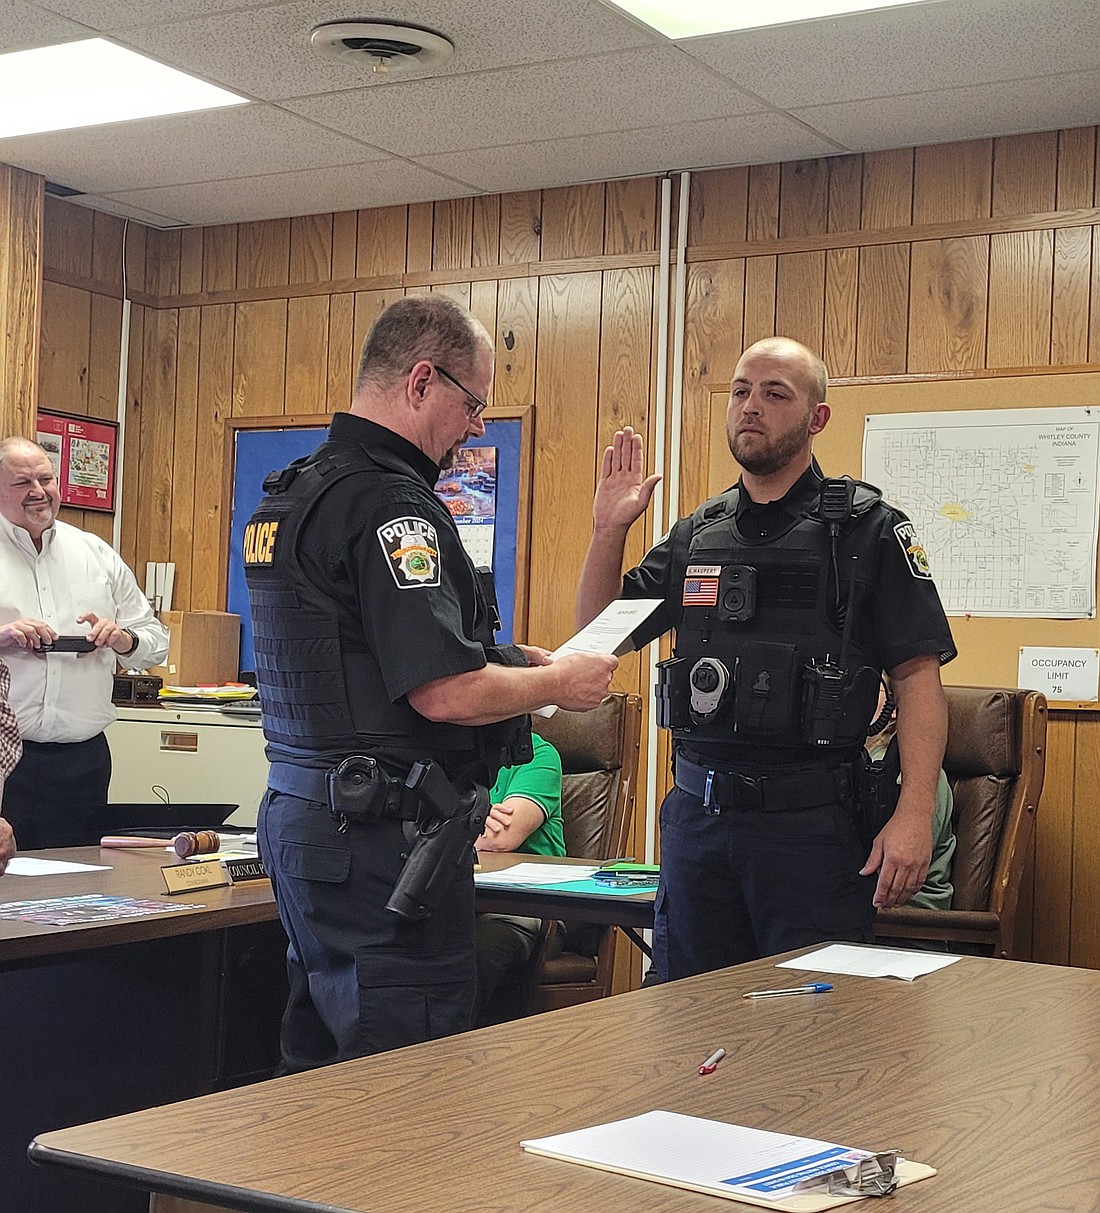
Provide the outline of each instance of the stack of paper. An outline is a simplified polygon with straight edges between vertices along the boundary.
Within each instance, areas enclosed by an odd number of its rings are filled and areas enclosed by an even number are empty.
[[[161,688],[158,698],[167,701],[209,702],[215,704],[251,700],[257,696],[257,689],[247,684],[231,683],[219,686],[215,685],[193,686],[166,686]]]
[[[666,1111],[653,1111],[632,1118],[544,1138],[522,1141],[521,1146],[532,1153],[767,1207],[813,1213],[861,1198],[828,1194],[825,1175],[860,1164],[873,1153],[824,1141],[768,1132]],[[934,1168],[900,1159],[896,1171],[901,1185],[935,1174]]]
[[[475,874],[475,884],[496,887],[517,887],[534,888],[575,882],[591,878],[597,870],[595,865],[568,865],[531,862],[520,862],[507,868],[495,871],[482,871]]]

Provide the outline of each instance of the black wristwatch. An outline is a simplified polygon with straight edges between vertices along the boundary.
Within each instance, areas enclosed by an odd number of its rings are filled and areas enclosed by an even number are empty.
[[[131,647],[124,653],[118,655],[121,657],[128,657],[134,654],[139,644],[139,637],[133,630],[127,627],[121,630],[131,638]]]

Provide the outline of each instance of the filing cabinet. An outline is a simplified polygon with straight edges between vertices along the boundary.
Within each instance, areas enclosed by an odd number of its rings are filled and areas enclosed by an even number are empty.
[[[155,790],[162,787],[170,801],[184,803],[237,803],[241,807],[228,818],[228,825],[255,825],[260,800],[266,787],[268,765],[264,752],[265,741],[259,720],[232,717],[213,709],[151,706],[147,708],[119,708],[118,719],[106,731],[112,758],[112,775],[108,798],[111,802],[147,803],[166,798]]]

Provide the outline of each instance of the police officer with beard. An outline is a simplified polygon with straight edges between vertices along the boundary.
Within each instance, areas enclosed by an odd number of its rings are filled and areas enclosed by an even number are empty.
[[[572,655],[553,662],[543,648],[495,645],[483,586],[433,485],[467,438],[485,433],[481,417],[493,377],[493,343],[480,323],[462,306],[439,294],[403,298],[384,310],[365,340],[351,409],[335,417],[326,440],[313,454],[264,480],[265,496],[245,530],[244,551],[270,775],[259,821],[260,846],[287,934],[290,993],[281,1031],[283,1071],[300,1070],[457,1032],[470,1026],[475,984],[472,843],[482,830],[490,786],[501,766],[530,760],[529,711],[548,704],[586,711],[601,703],[617,661],[612,656]]]
[[[674,656],[659,666],[657,721],[673,732],[674,785],[661,808],[661,878],[655,909],[654,960],[659,980],[673,979],[828,940],[873,941],[873,908],[901,905],[921,886],[931,855],[931,823],[948,722],[939,669],[956,651],[923,551],[906,516],[883,502],[877,489],[849,479],[826,479],[812,457],[812,440],[829,421],[825,364],[798,342],[777,336],[746,349],[735,370],[726,422],[731,451],[743,469],[739,483],[679,521],[636,569],[620,576],[628,527],[645,511],[658,477],[644,477],[641,438],[626,428],[605,452],[594,504],[594,530],[578,594],[578,624],[586,623],[616,596],[664,599],[663,605],[634,635],[638,647],[675,628]],[[864,738],[884,668],[895,681],[903,781],[897,810],[875,838],[861,838],[856,804]]]

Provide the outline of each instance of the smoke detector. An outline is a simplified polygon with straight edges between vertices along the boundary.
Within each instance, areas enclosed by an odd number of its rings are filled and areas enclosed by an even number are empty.
[[[443,66],[454,56],[454,45],[447,37],[428,29],[400,23],[356,21],[328,22],[317,26],[310,33],[310,44],[325,55],[352,64],[369,67],[373,73],[381,76],[416,73]]]

